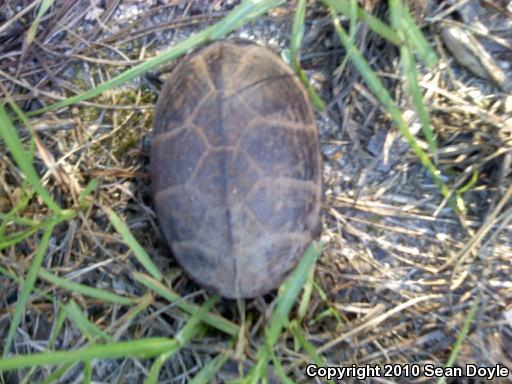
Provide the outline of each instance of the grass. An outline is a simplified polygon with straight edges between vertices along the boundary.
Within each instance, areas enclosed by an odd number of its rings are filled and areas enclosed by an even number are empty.
[[[299,57],[299,52],[304,32],[305,25],[304,27],[306,8],[306,0],[299,0],[297,6],[291,32],[290,51],[291,61],[291,65],[305,86],[311,101],[314,107],[321,112],[325,110],[325,104],[318,94],[313,86],[309,82],[305,73],[300,66]]]
[[[27,180],[37,193],[38,195],[55,214],[61,214],[62,210],[53,199],[48,191],[42,184],[33,165],[28,161],[29,157],[24,149],[20,139],[16,132],[12,123],[3,106],[0,105],[0,134],[9,149],[12,156],[20,168]]]
[[[352,42],[348,35],[339,22],[334,8],[332,8],[333,16],[333,23],[339,38],[347,51],[349,56],[370,88],[381,103],[391,116],[394,122],[422,164],[429,172],[443,195],[447,196],[451,193],[443,181],[439,171],[419,145],[417,139],[410,131],[400,111],[387,91],[374,72]],[[413,95],[415,104],[419,111],[420,119],[424,125],[424,129],[427,133],[426,137],[430,138],[431,149],[435,149],[432,131],[428,122],[428,117],[419,92],[419,87],[417,83],[417,77],[412,64],[412,55],[409,48],[404,43],[402,50],[402,58],[407,65],[404,65],[408,71],[407,76],[410,91]],[[392,11],[393,19],[402,19],[402,13],[396,10],[403,8],[395,1],[390,2]],[[396,26],[399,28],[401,33],[408,31],[407,26],[403,27],[401,23],[395,22]],[[418,43],[420,52],[424,49],[422,44]],[[428,55],[429,65],[431,62],[430,55]]]
[[[454,345],[447,362],[444,368],[453,368],[456,362],[457,356],[464,341],[469,331],[471,325],[477,312],[479,301],[480,303],[480,296],[474,299],[470,309],[463,324],[459,334]],[[438,384],[445,384],[447,378],[443,377],[438,380]]]
[[[276,7],[284,2],[284,0],[266,0],[258,1],[246,0],[221,21],[216,24],[201,31],[193,35],[189,38],[175,45],[167,51],[156,56],[132,68],[88,91],[53,104],[45,108],[38,109],[28,115],[33,116],[46,112],[55,110],[66,107],[102,94],[120,85],[138,77],[153,69],[157,68],[162,65],[185,54],[189,51],[215,39],[219,39],[240,26]]]
[[[174,292],[159,282],[152,279],[146,275],[138,273],[134,273],[134,279],[142,284],[170,302],[175,304],[187,313],[192,314],[197,312],[198,308],[195,306],[190,304],[181,298],[180,295]],[[203,320],[204,322],[229,335],[234,336],[238,335],[239,327],[227,320],[219,316],[212,314],[205,314]]]
[[[69,351],[61,351],[45,352],[37,354],[19,355],[19,356],[3,358],[0,362],[0,371],[10,370],[33,366],[59,365],[84,361],[91,359],[130,357],[135,357],[146,358],[159,355],[164,352],[178,347],[179,343],[175,339],[161,338],[143,338],[145,339],[93,346],[86,348]]]
[[[33,289],[37,276],[42,264],[48,245],[50,237],[54,228],[54,224],[49,224],[44,230],[40,245],[25,279],[21,288],[21,293],[16,305],[16,307],[10,326],[4,346],[3,356],[5,356],[9,352],[14,336],[22,317],[23,313],[28,302],[29,296]]]
[[[150,273],[152,277],[159,281],[162,281],[163,276],[156,265],[152,261],[149,256],[143,248],[139,244],[131,233],[129,229],[119,216],[114,212],[112,210],[108,210],[108,215],[111,222],[115,228],[118,233],[122,236],[124,243],[128,245],[133,252],[135,256],[146,270]]]
[[[43,269],[41,269],[37,272],[40,278],[52,284],[53,286],[63,288],[70,292],[74,292],[81,295],[98,299],[104,302],[108,302],[123,305],[129,305],[135,302],[133,299],[127,297],[114,294],[105,290],[94,288],[67,280],[54,275]]]
[[[164,361],[175,353],[180,345],[187,342],[196,332],[196,322],[205,315],[205,310],[195,311],[188,323],[195,325],[191,328],[187,327],[177,335],[179,342],[159,340],[157,344],[147,339],[135,344],[116,343],[99,347],[92,347],[70,355],[65,352],[51,352],[44,354],[20,356],[4,359],[0,363],[0,370],[13,369],[28,366],[47,364],[52,362],[62,364],[84,361],[88,372],[86,376],[90,378],[90,358],[95,358],[138,355],[141,350],[140,345],[145,341],[155,348],[149,350],[149,355],[157,354],[163,344],[166,350],[155,362],[147,382],[157,382],[159,369]],[[210,40],[221,37],[243,23],[277,5],[283,1],[262,1],[257,6],[252,1],[246,1],[221,22],[197,34],[177,45],[167,52],[125,72],[113,79],[87,92],[67,99],[32,113],[31,116],[69,106],[97,95],[138,76]],[[53,220],[45,229],[36,257],[29,270],[19,298],[3,351],[5,356],[9,352],[14,335],[19,324],[38,274],[44,279],[57,286],[88,296],[97,298],[103,301],[121,304],[131,304],[132,300],[98,289],[67,281],[42,270],[41,265],[55,224]],[[51,210],[59,217],[66,213],[69,219],[74,215],[62,210],[55,202],[43,185],[28,157],[5,109],[0,105],[0,133],[16,162],[27,178],[30,184]],[[107,213],[113,225],[133,251],[135,256],[154,278],[161,281],[162,275],[119,217],[112,210]],[[89,321],[73,301],[65,308],[70,318],[84,334],[110,341],[110,337]],[[33,233],[29,232],[0,241],[6,247],[17,244]],[[40,13],[34,22],[26,41],[31,42],[41,16],[50,4],[43,3]],[[208,319],[222,329],[232,332],[233,327],[226,327],[226,322],[209,315]],[[94,189],[95,185],[91,184],[84,189],[81,198]],[[165,287],[161,286],[160,291],[168,291]],[[173,301],[179,301],[177,297],[172,297]],[[185,307],[190,310],[191,305]]]
[[[16,301],[3,316],[9,316],[9,325],[3,345],[0,372],[16,371],[22,382],[29,383],[44,372],[47,384],[64,378],[78,368],[85,383],[93,382],[95,362],[100,359],[155,359],[147,367],[145,383],[157,383],[172,359],[180,359],[184,348],[194,350],[204,339],[216,337],[223,341],[213,357],[188,376],[192,383],[209,383],[229,359],[241,360],[233,346],[239,341],[253,363],[252,368],[236,381],[242,383],[265,382],[272,371],[280,382],[291,383],[298,377],[297,368],[306,361],[325,366],[332,362],[331,348],[346,346],[349,339],[359,355],[372,344],[383,350],[376,335],[361,338],[376,328],[391,341],[411,322],[399,322],[389,336],[385,324],[398,316],[428,318],[421,309],[430,304],[435,322],[463,323],[445,366],[452,367],[460,356],[460,352],[481,300],[474,300],[467,316],[462,319],[438,306],[443,296],[421,291],[433,286],[461,284],[468,274],[446,278],[428,275],[416,282],[413,289],[395,289],[398,293],[383,304],[377,297],[391,291],[398,271],[380,264],[370,248],[364,248],[363,265],[356,265],[356,258],[348,258],[358,274],[340,276],[379,294],[368,300],[372,308],[345,303],[353,292],[350,284],[335,290],[341,282],[335,280],[329,285],[317,279],[330,274],[318,260],[322,252],[321,244],[312,244],[269,306],[262,298],[257,305],[266,304],[266,312],[253,320],[256,305],[247,312],[248,321],[242,326],[216,295],[184,296],[179,272],[164,273],[147,250],[144,234],[134,230],[123,217],[130,206],[113,208],[100,202],[107,187],[110,194],[127,193],[116,181],[88,177],[80,180],[78,193],[66,202],[60,190],[42,172],[40,162],[49,150],[31,123],[43,114],[65,112],[84,101],[113,92],[119,87],[213,40],[226,37],[232,32],[282,6],[286,2],[274,0],[252,1],[245,0],[215,23],[182,40],[166,51],[112,77],[106,76],[95,87],[25,114],[17,104],[16,95],[7,96],[0,106],[0,134],[19,173],[17,177],[21,192],[18,203],[0,216],[0,278],[17,286]],[[448,199],[455,194],[457,211],[465,213],[470,205],[465,196],[478,187],[480,172],[474,171],[465,184],[452,192],[441,170],[443,147],[437,140],[432,114],[426,104],[418,66],[433,70],[439,59],[401,0],[389,0],[390,22],[383,21],[360,7],[355,0],[323,0],[323,11],[330,13],[335,36],[346,53],[339,64],[343,68],[353,66],[370,91],[366,97],[375,99],[408,144],[419,162],[430,175],[442,196]],[[410,129],[397,102],[386,88],[373,62],[362,53],[358,44],[358,27],[364,25],[383,41],[397,47],[402,71],[400,76],[412,108],[417,116],[426,145]],[[290,64],[304,84],[316,109],[325,112],[330,107],[309,80],[305,62],[301,61],[307,18],[307,1],[299,0],[294,11],[290,33]],[[25,320],[46,303],[56,309],[48,341],[27,353],[19,352],[28,348],[14,344],[17,332],[28,334]],[[96,286],[74,280],[94,270],[117,276],[118,270],[109,270],[110,265],[122,265],[126,260],[118,243],[125,245],[143,272],[129,272],[130,284],[114,279],[99,282]],[[353,210],[375,209],[381,217],[395,218],[408,212],[419,221],[425,219],[414,204],[395,210],[370,200],[364,204],[339,198],[328,202],[327,212],[348,205]],[[340,255],[347,244],[340,233],[345,231],[365,246],[375,240],[340,213],[331,213],[337,220],[333,254]],[[460,264],[491,229],[508,218],[504,213],[507,200],[503,198],[470,242],[471,248],[464,248]],[[51,9],[53,1],[43,1],[23,41],[21,57],[26,58],[35,47],[37,33]],[[72,248],[95,250],[89,254],[77,254],[91,266],[81,271],[54,268],[52,255],[60,252],[67,261]],[[398,251],[393,262],[404,262],[404,269],[412,265],[417,269],[397,281],[402,288],[423,267],[412,251],[409,258],[400,258]],[[80,336],[76,345],[59,350],[65,330],[72,327]],[[76,228],[106,241],[87,249],[86,241],[75,239]],[[172,319],[170,337],[154,337],[152,331],[166,324],[164,313]],[[363,270],[371,267],[383,272],[383,279],[365,276]],[[109,222],[116,233],[102,234],[96,222]],[[14,260],[19,249],[33,250],[21,260]],[[64,244],[55,244],[57,232],[66,234]],[[20,136],[16,122],[27,128],[28,136]],[[336,331],[325,332],[320,327],[332,322]],[[444,255],[444,270],[456,260]],[[95,260],[95,253],[113,256],[104,260]],[[409,234],[415,228],[393,228]],[[346,295],[339,303],[335,297],[339,291]],[[400,336],[399,345],[406,345],[409,338]],[[100,315],[93,310],[99,304],[104,312]],[[423,237],[440,235],[425,230]],[[384,355],[396,353],[390,345]],[[112,124],[117,124],[118,115],[113,114]],[[58,172],[61,161],[49,173]],[[81,134],[94,135],[85,128]],[[249,333],[246,324],[255,326]],[[348,20],[348,33],[343,25]],[[452,289],[446,296],[455,295]]]
[[[265,331],[265,341],[258,351],[256,363],[249,374],[243,381],[247,383],[258,383],[262,380],[267,380],[267,367],[269,360],[273,355],[274,346],[285,329],[289,327],[289,318],[290,312],[297,298],[303,287],[305,282],[321,252],[321,245],[310,245],[310,246],[291,275],[283,284],[279,290],[276,307]],[[286,381],[285,377],[281,377],[281,381]]]

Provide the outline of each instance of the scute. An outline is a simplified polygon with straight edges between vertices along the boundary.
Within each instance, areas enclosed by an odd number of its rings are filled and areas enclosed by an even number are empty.
[[[309,213],[314,209],[315,200],[312,196],[311,190],[314,185],[302,185],[295,183],[288,183],[285,179],[278,183],[272,183],[270,178],[261,181],[247,198],[247,204],[255,216],[272,232],[281,231],[282,233],[299,232],[307,231]]]
[[[220,146],[225,145],[224,128],[222,118],[222,106],[220,97],[215,93],[206,98],[197,108],[194,114],[192,122],[197,129],[202,131],[206,138],[210,146]]]
[[[197,59],[192,59],[187,65],[181,64],[175,69],[173,79],[165,84],[161,92],[156,109],[153,126],[153,135],[156,136],[161,133],[175,129],[186,123],[200,101],[208,96],[213,89],[211,81],[204,73],[204,63]],[[195,99],[195,103],[189,103],[191,98]]]
[[[313,116],[308,113],[303,107],[308,102],[307,97],[298,87],[300,85],[295,77],[286,76],[277,71],[265,78],[266,81],[260,80],[251,82],[250,84],[240,90],[240,95],[245,103],[250,106],[255,113],[266,118],[280,120],[280,121],[307,124],[314,124]],[[296,86],[293,86],[293,82],[297,82]]]
[[[297,178],[297,179],[308,180],[312,179],[314,168],[307,162],[311,154],[308,149],[316,150],[314,131],[308,135],[308,130],[295,127],[293,128],[270,121],[266,123],[262,122],[256,125],[245,134],[241,141],[241,147],[245,148],[252,161],[269,176]]]
[[[226,260],[231,253],[232,242],[231,209],[221,205],[210,207],[204,214],[202,222],[198,223],[199,227],[199,234],[196,239],[200,243],[210,249],[216,249],[216,254],[220,260]],[[220,256],[224,254],[224,258]],[[230,262],[233,263],[232,259]]]
[[[236,203],[244,200],[248,194],[261,177],[261,172],[255,162],[242,150],[237,150],[233,155],[228,158],[227,171],[227,178],[228,182],[227,189],[228,199],[234,203]],[[230,180],[236,180],[236,183],[232,182],[229,183]]]
[[[155,201],[155,208],[162,231],[177,260],[191,278],[206,289],[217,292],[228,298],[253,297],[264,294],[277,287],[295,265],[308,244],[317,233],[320,222],[321,190],[321,162],[317,131],[311,106],[304,88],[289,67],[268,50],[249,42],[239,43],[228,40],[211,44],[185,59],[177,66],[162,91],[156,108],[151,156],[151,170]]]
[[[229,116],[229,118],[224,118],[223,125],[226,137],[231,139],[230,141],[234,146],[240,140],[244,133],[251,129],[253,125],[258,123],[261,119],[260,115],[257,115],[247,106],[239,95],[233,95],[229,96],[224,96],[223,116]]]
[[[233,267],[228,266],[215,263],[215,255],[206,248],[194,242],[183,242],[181,243],[173,243],[172,247],[176,257],[180,264],[184,265],[188,274],[194,281],[210,290],[217,291],[223,291],[234,284],[234,271]]]
[[[152,149],[152,168],[158,169],[153,172],[152,182],[157,191],[170,187],[187,183],[196,169],[198,164],[206,149],[206,145],[203,141],[200,134],[192,126],[184,126],[181,128],[167,133],[163,133],[154,141]]]
[[[296,234],[280,236],[268,234],[262,237],[253,243],[251,257],[244,258],[239,264],[239,280],[244,282],[240,286],[239,296],[244,297],[252,297],[263,294],[278,287],[282,280],[283,275],[287,274],[295,265],[298,260],[301,256],[306,246],[310,239],[308,235],[296,235]],[[259,261],[256,269],[254,259]],[[265,284],[260,283],[264,280]]]
[[[192,185],[203,195],[205,200],[212,206],[225,205],[228,185],[228,181],[226,178],[227,171],[226,170],[227,158],[232,155],[232,150],[221,149],[213,152],[209,151],[202,160],[192,181]]]
[[[196,222],[201,221],[208,206],[194,189],[183,185],[170,188],[158,192],[155,196],[155,203],[158,208],[158,213],[159,217],[165,217],[166,225],[162,229],[167,239],[172,239],[172,241],[191,241],[196,239],[198,235],[198,227],[190,224]]]

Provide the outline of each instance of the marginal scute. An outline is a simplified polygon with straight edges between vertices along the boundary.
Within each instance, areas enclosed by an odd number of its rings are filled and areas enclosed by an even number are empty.
[[[221,290],[225,291],[234,285],[234,279],[235,273],[233,264],[222,263],[216,262],[217,254],[213,253],[207,248],[195,242],[182,242],[172,243],[173,249],[180,263],[187,266],[186,270],[193,280],[210,290],[217,291]]]
[[[286,264],[293,265],[293,261],[301,255],[301,240],[303,241],[300,235],[289,238],[283,235],[283,237],[275,238],[271,241],[267,241],[261,244],[258,244],[261,248],[264,255],[264,264],[267,268],[266,273],[271,276],[275,272],[272,267],[272,263],[275,258],[278,258]]]
[[[194,189],[182,185],[162,190],[155,195],[155,202],[158,207],[158,216],[166,218],[166,225],[161,227],[166,237],[175,241],[187,241],[194,240],[198,235],[198,227],[194,227],[189,225],[188,221],[183,220],[183,216],[191,220],[201,221],[208,207],[204,202],[201,196]]]
[[[307,231],[308,221],[308,217],[314,206],[315,200],[308,185],[300,186],[296,184],[278,183],[271,183],[269,178],[259,183],[247,198],[247,204],[257,218],[272,232],[279,231],[283,233]]]
[[[298,157],[302,159],[311,159],[316,157],[319,151],[319,144],[317,140],[317,133],[313,130],[310,129],[306,130],[298,130],[293,136],[294,146],[298,153]],[[315,166],[305,161],[299,161],[295,166],[292,172],[296,178],[303,180],[312,180],[319,183],[321,182],[320,178],[321,176],[320,161]]]
[[[278,287],[279,283],[281,282],[283,273],[289,272],[297,262],[305,248],[304,243],[308,241],[308,236],[295,236],[290,240],[286,235],[284,239],[278,238],[269,234],[261,238],[253,244],[251,257],[246,257],[242,259],[238,266],[240,271],[240,278],[244,283],[241,288],[244,296],[253,296],[256,293],[261,294]],[[258,267],[254,269],[254,258],[258,259]],[[276,268],[276,260],[279,260],[280,268]],[[265,281],[267,285],[262,285],[260,281]]]
[[[233,42],[228,40],[211,44],[186,58],[178,65],[163,88],[156,108],[151,156],[151,171],[156,213],[163,233],[177,261],[191,278],[203,287],[229,298],[249,298],[264,294],[277,287],[296,264],[312,238],[317,235],[320,223],[321,189],[321,161],[314,115],[305,90],[290,68],[268,50],[249,42]]]
[[[196,240],[199,243],[210,249],[214,249],[219,259],[233,264],[233,260],[228,260],[231,253],[232,243],[232,215],[231,208],[220,205],[209,207],[207,211],[205,211],[201,222],[198,222],[199,229],[199,233]]]

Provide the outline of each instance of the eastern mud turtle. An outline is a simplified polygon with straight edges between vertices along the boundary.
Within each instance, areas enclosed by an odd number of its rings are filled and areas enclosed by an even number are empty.
[[[160,227],[177,260],[191,278],[203,287],[229,298],[256,297],[277,287],[296,264],[309,243],[319,230],[321,198],[321,160],[317,130],[313,113],[306,91],[291,69],[269,50],[249,42],[228,40],[213,43],[182,60],[174,70],[161,91],[154,116],[151,156],[151,174],[155,206]]]

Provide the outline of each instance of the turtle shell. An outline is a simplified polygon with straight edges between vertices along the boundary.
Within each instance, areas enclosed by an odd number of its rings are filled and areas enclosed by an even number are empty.
[[[246,298],[259,296],[277,287],[298,261],[309,243],[319,230],[321,198],[321,161],[317,130],[308,97],[301,83],[288,66],[269,50],[252,43],[228,40],[211,44],[183,60],[174,70],[161,91],[154,116],[151,155],[151,173],[155,207],[160,227],[178,262],[193,280],[207,289],[228,298]]]

